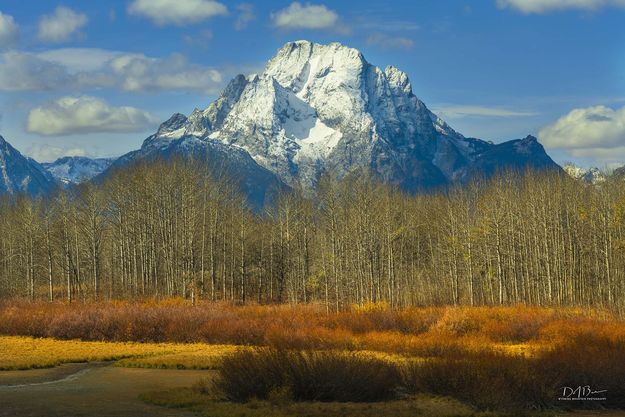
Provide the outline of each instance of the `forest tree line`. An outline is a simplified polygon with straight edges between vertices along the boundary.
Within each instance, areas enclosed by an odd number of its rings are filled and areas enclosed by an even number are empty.
[[[114,173],[102,183],[89,183],[63,190],[47,198],[11,197],[0,200],[0,297],[79,301],[179,297],[191,299],[268,303],[293,303],[322,302],[332,311],[353,304],[384,302],[394,307],[422,305],[493,305],[521,303],[542,306],[563,305],[605,307],[623,312],[625,289],[625,182],[614,180],[592,187],[557,173],[508,174],[437,193],[409,195],[364,175],[354,175],[339,181],[329,176],[320,179],[317,196],[311,199],[296,191],[282,194],[263,213],[250,209],[233,181],[211,175],[194,161],[141,163]]]

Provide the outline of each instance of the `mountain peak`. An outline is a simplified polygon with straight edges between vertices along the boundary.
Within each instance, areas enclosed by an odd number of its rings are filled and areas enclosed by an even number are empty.
[[[50,174],[36,161],[23,155],[13,147],[0,135],[0,194],[7,194],[26,193],[32,195],[40,195],[45,194],[51,190],[54,186],[54,180]]]
[[[529,155],[538,151],[540,152],[544,152],[543,146],[541,145],[536,137],[532,135],[529,135],[524,138],[518,141],[515,145],[515,149],[520,153]]]
[[[181,128],[187,120],[186,116],[180,113],[174,113],[170,118],[159,126],[157,133],[160,134],[164,134],[172,132]]]
[[[326,45],[305,41],[297,41],[285,44],[267,64],[264,74],[273,77],[284,87],[296,93],[304,92],[310,86],[309,82],[319,78],[327,78],[333,83],[338,86],[342,84],[352,84],[354,80],[368,64],[361,53],[356,49],[348,47],[336,42]]]
[[[274,58],[286,56],[296,53],[312,54],[315,53],[323,53],[329,51],[335,51],[343,50],[361,59],[363,59],[362,53],[358,50],[345,45],[339,42],[332,42],[328,44],[321,44],[306,40],[298,40],[285,43],[282,47],[279,48]]]
[[[466,180],[475,172],[475,168],[494,172],[503,165],[542,166],[553,164],[534,137],[512,141],[503,146],[462,136],[429,110],[414,94],[407,74],[394,66],[388,66],[383,70],[369,63],[360,51],[338,43],[322,44],[300,40],[284,44],[269,61],[262,73],[246,77],[239,74],[229,83],[220,96],[203,111],[196,110],[187,118],[178,114],[163,124],[157,133],[146,140],[144,145],[159,144],[152,149],[165,149],[173,140],[186,141],[190,150],[198,140],[217,143],[247,152],[257,164],[273,173],[288,185],[299,186],[308,191],[314,190],[317,180],[324,171],[333,171],[340,177],[356,169],[366,168],[383,180],[411,191]]]
[[[384,73],[385,74],[390,86],[400,91],[405,94],[412,94],[412,89],[411,84],[406,73],[391,65],[390,65],[385,68]]]

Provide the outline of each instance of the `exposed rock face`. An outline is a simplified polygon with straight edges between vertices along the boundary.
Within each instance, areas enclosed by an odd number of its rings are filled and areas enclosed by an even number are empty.
[[[20,193],[32,195],[42,195],[48,193],[55,185],[55,180],[41,165],[34,160],[24,156],[7,142],[0,135],[0,195],[6,194],[13,195]]]

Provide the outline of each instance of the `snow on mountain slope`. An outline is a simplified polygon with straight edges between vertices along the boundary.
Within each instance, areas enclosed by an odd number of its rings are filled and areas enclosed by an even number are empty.
[[[91,179],[107,169],[117,158],[92,158],[76,156],[72,157],[61,157],[52,163],[42,163],[41,165],[57,180],[64,184],[77,184]]]

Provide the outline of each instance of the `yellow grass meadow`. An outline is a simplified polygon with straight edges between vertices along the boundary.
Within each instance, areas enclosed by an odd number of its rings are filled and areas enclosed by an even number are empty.
[[[238,347],[230,345],[186,344],[163,343],[109,342],[93,342],[74,340],[57,340],[49,338],[38,338],[15,336],[0,336],[0,370],[17,370],[53,367],[65,363],[93,362],[98,361],[118,361],[117,365],[132,367],[195,369],[213,369],[216,365],[217,360],[224,355],[235,351]]]

